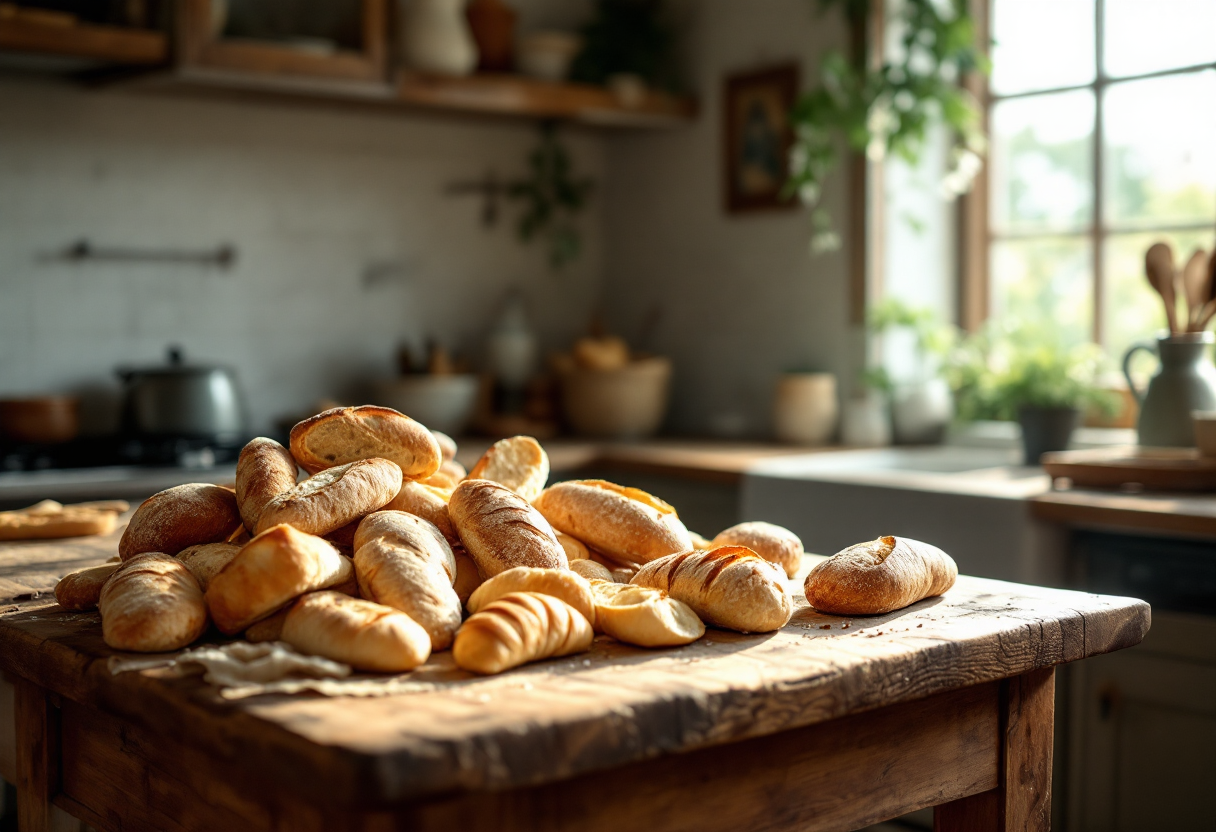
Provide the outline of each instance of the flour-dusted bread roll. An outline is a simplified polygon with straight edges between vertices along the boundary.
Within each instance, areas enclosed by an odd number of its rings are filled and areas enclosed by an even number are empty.
[[[119,543],[118,552],[124,561],[141,553],[156,552],[172,556],[191,545],[225,541],[242,523],[235,494],[229,489],[206,483],[190,483],[171,488],[154,495],[136,509]]]
[[[671,506],[646,492],[599,480],[584,480],[558,483],[546,489],[533,503],[554,528],[579,540],[590,548],[623,563],[645,563],[659,557],[692,549],[692,542],[686,529]]]
[[[189,547],[178,554],[178,559],[188,567],[205,593],[213,577],[231,562],[241,550],[241,546],[224,542],[198,545]]]
[[[428,478],[439,469],[442,459],[441,449],[434,435],[421,424],[391,408],[368,406],[333,408],[302,421],[292,428],[289,441],[291,453],[303,468],[312,474],[325,469],[365,459],[381,458],[397,463],[405,479],[420,480]]]
[[[103,585],[119,566],[119,563],[106,563],[76,570],[62,577],[56,585],[54,592],[56,600],[60,606],[67,610],[78,611],[91,610],[97,607]]]
[[[162,652],[182,649],[200,637],[207,627],[207,610],[202,592],[191,572],[175,558],[161,553],[147,553],[124,561],[103,586],[98,605],[101,614],[103,639],[112,649],[141,652]]]
[[[459,539],[449,515],[448,503],[449,493],[441,489],[422,483],[406,481],[394,499],[384,506],[383,510],[403,511],[423,518],[434,524],[441,532],[451,545],[459,545]]]
[[[591,553],[587,546],[577,539],[559,531],[555,530],[556,537],[566,554],[567,560],[571,563],[577,560],[591,558]]]
[[[442,459],[445,461],[454,460],[456,456],[458,448],[457,443],[449,436],[445,433],[435,430],[430,430],[436,440],[441,452]]]
[[[661,590],[648,587],[600,581],[590,583],[594,595],[596,616],[595,629],[625,643],[643,647],[667,647],[688,644],[700,638],[705,632],[704,624],[690,607]]]
[[[385,459],[371,458],[323,470],[270,501],[262,510],[256,532],[260,533],[273,526],[287,524],[309,534],[326,535],[384,506],[400,491],[403,477],[397,464]]]
[[[595,621],[595,603],[590,584],[581,576],[567,569],[552,569],[525,567],[516,567],[492,577],[484,583],[472,594],[467,605],[470,613],[478,612],[489,604],[512,592],[530,592],[552,596],[561,599],[584,615],[594,627]]]
[[[361,522],[355,536],[355,565],[361,597],[403,611],[429,634],[433,651],[449,648],[462,617],[461,602],[454,588],[457,567],[451,548],[436,526],[418,516],[398,511],[380,511],[370,515]]]
[[[594,636],[592,626],[584,616],[565,602],[552,596],[526,592],[510,593],[488,605],[465,622],[457,634],[453,650],[454,662],[461,668],[484,675],[495,674],[532,661],[568,655],[589,649]]]
[[[527,566],[543,568],[568,568],[567,558],[550,525],[542,515],[525,500],[506,487],[490,481],[469,479],[459,485],[453,493],[449,505],[449,514],[464,547],[477,564],[482,578],[487,579],[516,566]]]
[[[428,485],[449,492],[455,488],[459,483],[468,477],[468,473],[460,463],[454,460],[445,460],[434,474],[422,482]]]
[[[632,579],[632,584],[660,589],[689,606],[707,624],[746,633],[759,633],[777,630],[791,620],[793,601],[786,587],[783,570],[745,547],[728,546],[705,552],[691,551],[658,559],[645,564]]]
[[[738,524],[719,533],[706,548],[714,549],[726,546],[744,546],[755,552],[765,559],[782,567],[788,577],[793,578],[800,568],[804,551],[800,538],[789,530],[777,525],[761,521],[752,521]]]
[[[530,502],[542,492],[549,476],[550,464],[546,453],[538,442],[530,436],[515,436],[497,441],[483,455],[468,474],[471,479],[485,479],[500,483]]]
[[[353,570],[353,564],[322,538],[307,534],[287,525],[277,525],[263,532],[246,544],[229,564],[212,578],[205,595],[208,608],[217,627],[223,632],[231,635],[241,632],[257,621],[272,614],[304,593],[332,587],[348,580]]]
[[[462,546],[453,546],[453,553],[456,565],[456,577],[453,588],[462,605],[466,604],[473,593],[483,582],[475,562]]]
[[[902,608],[925,598],[943,594],[953,586],[957,577],[957,566],[951,557],[935,546],[907,538],[885,536],[872,541],[853,545],[815,566],[807,576],[804,585],[807,601],[819,611],[842,615],[882,614]]]
[[[294,488],[297,483],[298,467],[289,450],[273,439],[258,437],[246,444],[240,454],[236,468],[235,491],[240,513],[247,530],[257,530],[260,513],[266,505],[277,496]]]
[[[301,597],[288,609],[281,631],[281,639],[301,652],[348,664],[359,670],[378,672],[406,672],[424,663],[431,653],[431,640],[425,630],[404,613],[387,606],[333,592],[316,592]]]
[[[612,572],[605,566],[591,559],[581,559],[571,561],[569,567],[571,571],[591,581],[598,580],[611,583],[616,582]]]

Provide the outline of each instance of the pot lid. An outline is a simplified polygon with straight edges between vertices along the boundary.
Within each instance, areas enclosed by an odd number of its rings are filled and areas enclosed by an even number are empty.
[[[216,372],[231,374],[231,370],[225,367],[214,365],[186,364],[184,351],[180,345],[169,345],[166,350],[166,364],[162,365],[146,367],[118,367],[115,372],[126,381],[136,377],[147,377],[176,378],[211,374]]]

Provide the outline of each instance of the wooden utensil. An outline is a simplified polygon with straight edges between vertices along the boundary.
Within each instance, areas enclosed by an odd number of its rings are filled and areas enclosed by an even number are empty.
[[[1159,242],[1152,245],[1145,254],[1146,273],[1150,284],[1158,293],[1164,302],[1167,320],[1171,334],[1177,334],[1181,332],[1178,324],[1176,306],[1176,273],[1172,248],[1166,243]]]
[[[1207,283],[1209,274],[1207,253],[1201,249],[1196,249],[1186,263],[1182,270],[1181,281],[1187,307],[1188,330],[1192,332],[1204,304],[1208,299],[1209,293]]]

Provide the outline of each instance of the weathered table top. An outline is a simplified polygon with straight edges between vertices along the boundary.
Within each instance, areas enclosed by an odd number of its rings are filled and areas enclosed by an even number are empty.
[[[177,678],[158,670],[111,675],[96,613],[65,613],[44,597],[12,603],[0,611],[0,667],[66,698],[111,712],[249,772],[252,778],[346,804],[382,804],[482,788],[498,789],[549,782],[675,752],[765,735],[1010,676],[1134,645],[1149,627],[1149,607],[1141,601],[963,577],[948,594],[885,616],[844,618],[816,613],[797,592],[797,610],[790,624],[777,633],[747,636],[711,629],[703,640],[680,649],[635,649],[600,636],[589,653],[529,666],[497,677],[478,679],[453,667],[449,653],[438,654],[412,677],[435,684],[427,690],[378,698],[265,696],[229,702],[197,678]],[[35,591],[50,576],[111,555],[116,537],[72,541],[0,545],[0,575],[12,585]]]

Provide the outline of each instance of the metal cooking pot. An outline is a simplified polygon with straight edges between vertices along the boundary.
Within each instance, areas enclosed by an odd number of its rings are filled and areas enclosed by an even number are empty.
[[[234,371],[223,367],[185,364],[181,347],[170,347],[167,352],[168,365],[149,368],[120,368],[116,371],[126,384],[123,424],[125,432],[135,435],[209,438],[219,442],[239,441],[245,434],[244,403]]]

